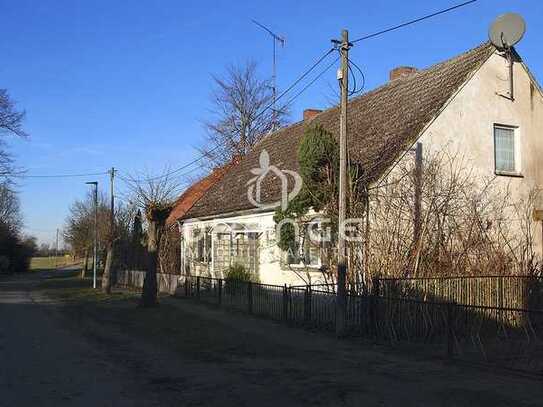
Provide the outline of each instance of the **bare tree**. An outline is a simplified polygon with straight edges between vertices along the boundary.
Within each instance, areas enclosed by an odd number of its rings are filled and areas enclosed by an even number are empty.
[[[115,271],[118,266],[125,261],[118,255],[119,250],[130,251],[130,244],[131,236],[130,232],[131,226],[131,221],[135,216],[136,209],[133,205],[127,206],[122,204],[118,204],[114,212],[114,218],[112,222],[110,218],[111,214],[109,214],[109,226],[107,229],[105,239],[107,247],[106,259],[102,279],[102,291],[107,294],[111,293],[112,286],[115,280]]]
[[[288,114],[286,107],[278,108],[274,116],[272,107],[272,93],[269,81],[257,78],[257,68],[255,62],[249,62],[242,66],[229,66],[224,78],[214,77],[215,88],[211,97],[212,107],[211,112],[213,119],[204,123],[207,133],[205,145],[201,150],[208,158],[210,167],[215,167],[230,162],[233,158],[243,156],[270,131],[285,124]]]
[[[20,209],[20,204],[18,196],[11,188],[7,181],[0,184],[0,222],[6,225],[14,231],[19,231],[22,224],[22,219]]]
[[[86,273],[89,265],[89,256],[94,240],[94,199],[93,194],[89,192],[84,200],[77,200],[71,205],[69,214],[66,220],[64,230],[64,240],[72,249],[72,254],[79,257],[80,256],[84,258],[83,269],[82,267],[81,278],[85,278]],[[99,194],[98,205],[98,228],[99,246],[104,247],[107,243],[107,233],[109,226],[109,212],[104,194]]]
[[[449,275],[529,274],[534,272],[538,265],[533,245],[534,233],[534,224],[531,218],[532,209],[541,197],[541,190],[534,189],[523,199],[514,199],[508,187],[498,183],[495,177],[478,176],[476,172],[462,156],[441,152],[428,157],[425,161],[420,194],[420,233],[414,233],[415,193],[416,183],[413,161],[404,160],[381,186],[370,190],[369,221],[366,227],[366,245],[363,266],[354,269],[365,273],[361,278],[367,285],[372,276],[411,277]]]
[[[21,137],[27,137],[27,133],[23,130],[22,125],[25,115],[25,111],[17,111],[15,108],[15,102],[10,97],[6,89],[0,89],[0,136],[15,135]],[[0,141],[0,177],[5,178],[13,174],[15,170],[13,165],[13,161],[10,154],[6,151],[4,142]]]
[[[179,192],[179,184],[171,178],[170,174],[166,171],[163,176],[153,177],[147,177],[138,179],[134,178],[127,179],[127,183],[133,195],[133,201],[144,211],[148,226],[147,235],[147,269],[144,281],[140,305],[144,307],[152,307],[158,305],[157,270],[159,266],[159,258],[160,246],[165,228],[166,221],[173,207],[173,202]]]

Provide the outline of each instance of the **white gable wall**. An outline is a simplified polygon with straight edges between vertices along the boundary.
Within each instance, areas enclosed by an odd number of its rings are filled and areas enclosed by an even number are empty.
[[[493,128],[495,124],[517,126],[520,144],[519,149],[521,177],[497,175],[495,184],[510,188],[514,200],[525,197],[533,187],[543,188],[543,98],[536,84],[532,82],[527,71],[521,63],[514,63],[514,102],[497,94],[507,95],[509,90],[509,77],[508,62],[496,52],[486,62],[449,102],[442,112],[428,127],[418,141],[423,144],[423,156],[430,156],[434,153],[446,150],[452,156],[462,156],[467,163],[466,167],[471,167],[483,178],[495,177],[494,138]],[[541,225],[536,227],[536,253],[541,253]],[[408,154],[402,159],[413,160],[413,154]],[[543,209],[541,201],[538,209]]]

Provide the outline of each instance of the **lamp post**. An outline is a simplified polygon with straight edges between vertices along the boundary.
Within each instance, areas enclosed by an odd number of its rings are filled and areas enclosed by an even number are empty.
[[[87,185],[93,185],[94,187],[94,238],[93,259],[93,288],[96,288],[97,282],[97,253],[98,231],[98,184],[97,180],[92,182],[86,182]]]

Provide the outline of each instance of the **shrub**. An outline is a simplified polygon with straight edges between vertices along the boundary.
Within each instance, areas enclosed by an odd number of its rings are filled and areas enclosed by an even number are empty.
[[[252,276],[250,272],[241,264],[236,263],[236,264],[231,265],[228,269],[226,273],[226,280],[233,281],[249,282],[252,281]]]

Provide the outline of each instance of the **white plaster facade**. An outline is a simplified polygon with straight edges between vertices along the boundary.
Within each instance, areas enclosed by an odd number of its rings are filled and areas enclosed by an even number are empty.
[[[319,266],[305,267],[293,265],[287,265],[285,261],[285,254],[277,247],[275,237],[276,225],[273,219],[274,212],[261,212],[253,213],[249,212],[228,216],[222,216],[204,220],[196,219],[190,219],[182,223],[182,254],[186,269],[191,274],[223,279],[226,270],[216,264],[216,255],[211,255],[209,261],[197,262],[191,259],[192,255],[189,252],[194,229],[204,230],[208,229],[212,238],[211,253],[216,254],[217,234],[233,230],[233,233],[256,234],[258,239],[258,261],[256,273],[260,282],[264,284],[283,285],[303,285],[307,282],[316,283],[322,282],[322,274],[319,270]]]
[[[514,101],[507,98],[509,90],[509,70],[507,61],[497,50],[480,68],[456,93],[443,108],[441,112],[425,129],[417,141],[423,145],[423,154],[427,156],[436,153],[446,151],[450,157],[462,157],[467,167],[474,170],[482,178],[496,177],[492,184],[510,189],[512,200],[517,201],[525,197],[534,188],[543,188],[543,95],[539,86],[524,64],[518,62],[514,64]],[[495,125],[515,128],[515,158],[518,168],[518,174],[501,175],[496,173],[494,131]],[[536,253],[542,253],[542,240],[541,225],[536,225],[535,246]],[[543,209],[543,202],[539,202],[539,209]],[[402,159],[414,159],[406,155]]]

